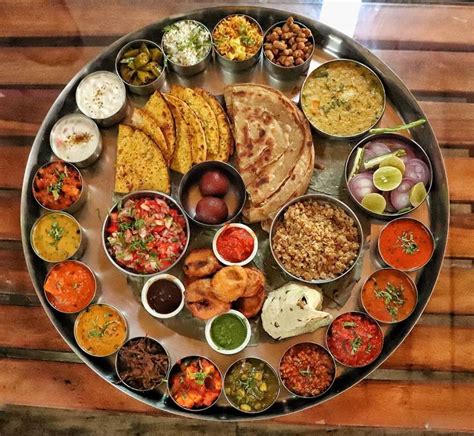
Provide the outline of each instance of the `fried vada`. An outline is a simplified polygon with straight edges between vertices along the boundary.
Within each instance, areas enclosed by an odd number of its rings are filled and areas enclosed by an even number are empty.
[[[207,277],[219,271],[222,267],[218,260],[215,256],[211,248],[193,249],[185,259],[183,268],[185,276],[198,278]]]
[[[185,306],[189,309],[193,316],[202,320],[208,320],[220,314],[227,312],[231,307],[230,303],[224,302],[215,297],[212,291],[212,284],[210,279],[201,279],[195,281],[188,286],[185,291]]]
[[[264,289],[262,289],[257,295],[250,297],[242,297],[237,300],[234,304],[235,309],[242,313],[245,317],[250,318],[257,316],[260,312],[264,303],[266,296]]]
[[[262,271],[256,268],[248,267],[244,268],[247,273],[248,278],[248,282],[243,294],[242,297],[252,297],[256,295],[260,292],[265,289],[265,277]]]
[[[245,289],[248,283],[248,276],[246,271],[243,267],[237,266],[229,266],[223,268],[215,274],[212,280],[212,291],[219,300],[226,302],[230,302],[234,301],[243,295]]]

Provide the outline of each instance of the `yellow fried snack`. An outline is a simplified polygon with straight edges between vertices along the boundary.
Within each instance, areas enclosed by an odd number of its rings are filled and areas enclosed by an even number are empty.
[[[230,302],[234,301],[243,295],[248,282],[248,278],[246,270],[239,266],[229,266],[223,268],[214,275],[212,279],[212,291],[219,300],[226,302]]]
[[[211,248],[201,248],[192,250],[186,257],[184,261],[184,267],[183,265],[184,274],[189,277],[206,277],[211,275],[218,271],[222,267]]]
[[[172,154],[168,148],[168,145],[165,137],[161,129],[155,119],[147,112],[141,109],[135,108],[132,115],[131,121],[131,125],[136,128],[141,130],[151,138],[157,145],[160,149],[164,156],[167,162],[169,162],[172,156]]]
[[[188,127],[188,135],[187,139],[191,146],[192,163],[199,163],[205,161],[207,150],[207,144],[203,128],[199,119],[191,109],[184,101],[172,95],[168,94],[165,98],[167,102],[180,112],[182,118]],[[177,129],[177,142],[183,141],[183,138],[180,138],[180,131]],[[174,117],[176,111],[172,111]]]
[[[205,90],[201,88],[194,88],[193,90],[204,99],[208,103],[215,115],[217,120],[219,135],[219,146],[216,155],[212,155],[208,152],[208,159],[212,159],[222,161],[227,161],[232,153],[233,149],[233,137],[229,121],[225,112],[221,105],[215,96],[209,93]]]
[[[171,111],[163,97],[163,96],[159,91],[155,91],[150,97],[148,101],[144,106],[144,110],[154,118],[166,138],[169,157],[172,156],[175,148],[176,138],[174,120]]]
[[[120,193],[126,193],[134,191],[147,189],[160,191],[166,193],[170,193],[170,179],[167,165],[162,153],[156,144],[143,132],[124,125],[119,125],[117,144],[116,171],[115,182],[115,192]]]
[[[248,267],[243,267],[247,273],[248,278],[248,282],[243,294],[242,297],[252,297],[258,294],[259,292],[264,291],[265,285],[265,277],[262,271],[256,268]]]
[[[207,145],[207,154],[202,161],[208,159],[208,160],[215,159],[219,149],[219,133],[218,122],[215,114],[211,107],[203,97],[190,88],[183,87],[178,85],[173,85],[171,88],[170,94],[175,96],[186,102],[202,123]]]
[[[176,101],[177,99],[171,96],[166,95],[165,98],[168,104],[174,119],[176,127],[176,141],[174,153],[171,162],[171,169],[180,173],[185,174],[192,166],[193,161],[192,154],[192,147],[189,139],[190,137],[189,127],[178,105]]]
[[[185,292],[185,302],[186,306],[190,311],[194,317],[204,320],[208,320],[220,314],[227,312],[231,307],[230,303],[224,302],[215,297],[212,291],[212,284],[210,279],[199,279],[187,286]]]

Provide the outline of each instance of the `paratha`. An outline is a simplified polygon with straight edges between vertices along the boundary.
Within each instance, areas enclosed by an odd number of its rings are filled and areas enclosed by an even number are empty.
[[[116,171],[115,182],[115,192],[120,193],[126,193],[138,190],[154,190],[166,193],[170,193],[170,179],[167,165],[162,153],[153,140],[140,130],[124,125],[119,125],[117,144]]]
[[[309,125],[301,112],[292,101],[279,91],[265,85],[247,84],[237,84],[225,87],[224,94],[229,115],[233,124],[234,137],[236,142],[237,165],[246,185],[248,200],[243,213],[247,222],[258,222],[268,220],[297,192],[299,196],[306,191],[313,173],[314,161],[314,149]]]

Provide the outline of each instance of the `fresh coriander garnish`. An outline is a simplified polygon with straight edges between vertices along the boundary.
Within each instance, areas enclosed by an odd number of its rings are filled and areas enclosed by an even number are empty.
[[[56,247],[58,247],[57,246],[59,242],[62,238],[64,234],[64,228],[59,226],[58,222],[54,220],[48,233],[48,234],[53,240],[54,241],[49,244]]]
[[[313,373],[308,366],[306,369],[303,369],[299,370],[299,373],[303,376],[305,377],[309,377],[313,375]]]
[[[59,172],[58,170],[54,170],[57,176],[57,182],[53,183],[48,186],[48,192],[52,194],[55,201],[59,200],[60,193],[61,193],[64,181],[67,175],[67,170],[66,168],[64,172]]]
[[[357,327],[357,323],[353,321],[347,321],[343,322],[343,327],[346,328],[352,328]]]
[[[398,237],[398,241],[404,253],[412,255],[419,251],[419,248],[417,244],[414,239],[414,234],[411,232],[406,232],[404,231],[401,236]]]
[[[352,339],[350,343],[351,347],[351,353],[352,355],[356,354],[359,350],[362,344],[362,338],[359,336],[357,336],[353,339]]]
[[[204,385],[206,378],[208,378],[210,376],[204,372],[194,372],[196,373],[192,373],[191,376],[197,384],[202,385]]]
[[[384,289],[381,289],[375,286],[374,291],[376,298],[380,298],[384,300],[385,307],[391,316],[393,320],[397,320],[399,307],[403,305],[405,301],[403,294],[404,288],[401,284],[399,287],[395,286],[388,281]]]

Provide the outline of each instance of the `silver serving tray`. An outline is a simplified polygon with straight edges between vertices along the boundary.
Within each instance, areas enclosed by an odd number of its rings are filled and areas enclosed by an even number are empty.
[[[315,399],[297,398],[282,388],[277,403],[260,415],[243,415],[229,405],[222,394],[217,404],[204,412],[194,413],[179,409],[167,395],[164,387],[150,393],[137,393],[120,384],[115,374],[112,358],[93,358],[81,351],[73,337],[74,316],[61,314],[50,307],[45,298],[42,286],[49,267],[34,254],[29,242],[29,233],[35,219],[43,212],[34,200],[30,188],[36,168],[52,159],[48,133],[58,118],[77,110],[74,97],[75,88],[82,77],[96,70],[103,69],[113,71],[116,54],[126,42],[140,37],[160,42],[163,27],[179,19],[189,18],[201,21],[211,29],[224,16],[234,13],[245,13],[257,19],[264,31],[274,23],[288,18],[288,12],[258,7],[214,7],[169,17],[123,37],[108,47],[77,74],[66,86],[50,109],[37,134],[26,167],[21,200],[21,224],[23,248],[28,269],[40,301],[53,324],[72,349],[92,370],[127,394],[153,407],[180,415],[212,420],[245,420],[266,419],[302,410],[333,398],[361,381],[387,359],[406,337],[421,315],[430,297],[441,267],[447,240],[449,213],[447,178],[441,153],[432,129],[428,123],[412,132],[414,138],[430,156],[434,171],[433,185],[428,202],[411,214],[429,226],[435,236],[436,249],[430,263],[415,276],[419,291],[419,301],[413,314],[404,322],[383,328],[386,336],[383,352],[373,364],[359,369],[348,369],[338,366],[336,379],[330,391]],[[279,342],[271,340],[258,323],[252,323],[253,335],[251,345],[236,356],[224,356],[212,351],[204,339],[204,323],[195,319],[185,310],[175,319],[163,323],[151,317],[140,304],[139,293],[141,282],[127,277],[116,269],[107,259],[101,244],[101,225],[113,200],[116,127],[101,129],[105,149],[97,163],[81,172],[90,188],[87,206],[75,215],[85,230],[89,244],[83,259],[96,273],[100,284],[97,301],[112,304],[123,312],[129,323],[129,337],[147,334],[158,339],[169,350],[172,362],[187,355],[199,354],[207,356],[217,363],[223,373],[235,359],[246,356],[255,356],[267,359],[276,369],[282,353],[292,344],[307,340],[324,343],[325,329]],[[343,179],[344,162],[354,142],[333,141],[314,136],[317,160],[325,170],[316,169],[309,191],[334,195],[351,205],[360,218],[364,231],[364,255],[349,276],[334,284],[322,285],[325,296],[325,309],[334,314],[359,308],[358,296],[362,278],[379,267],[374,250],[378,233],[384,222],[372,219],[348,199]],[[355,59],[371,67],[383,81],[387,95],[387,107],[382,123],[392,125],[425,117],[416,100],[399,78],[379,59],[367,49],[346,35],[314,20],[295,14],[294,18],[310,27],[315,36],[316,46],[310,71],[325,60],[341,57]],[[165,89],[171,82],[188,86],[201,86],[219,96],[225,84],[239,82],[266,83],[281,90],[296,101],[304,77],[282,82],[269,77],[261,61],[254,69],[239,73],[228,73],[214,61],[205,72],[190,78],[183,78],[169,72]],[[260,250],[255,263],[264,269],[268,279],[268,291],[287,281],[271,257],[265,234],[259,230]],[[211,240],[213,232],[192,227],[191,248],[208,244]],[[128,95],[133,104],[143,105],[143,97]],[[174,176],[173,193],[176,197],[178,177]],[[173,272],[180,275],[180,267]]]

